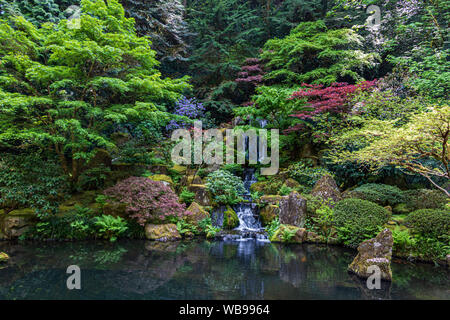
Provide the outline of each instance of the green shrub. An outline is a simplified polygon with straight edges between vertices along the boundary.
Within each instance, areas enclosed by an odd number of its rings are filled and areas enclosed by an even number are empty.
[[[213,196],[214,201],[220,204],[225,204],[232,205],[242,201],[242,195],[244,195],[245,191],[244,185],[241,179],[227,171],[223,170],[218,170],[213,172],[208,175],[206,185],[208,190]]]
[[[186,204],[187,206],[191,204],[194,201],[195,197],[195,193],[191,192],[190,192],[185,186],[180,194],[179,198],[181,202]]]
[[[404,197],[405,201],[404,201],[411,212],[421,209],[440,209],[444,208],[449,201],[447,196],[443,192],[439,190],[421,189],[415,190],[408,190],[403,192]]]
[[[265,228],[268,235],[268,238],[271,239],[273,235],[280,226],[279,218],[277,217],[271,221],[266,228]]]
[[[118,237],[124,233],[128,229],[126,221],[120,217],[116,217],[109,215],[102,215],[94,219],[94,223],[97,228],[97,234],[101,237],[108,240],[112,242],[116,241]]]
[[[338,233],[339,238],[347,245],[352,247],[356,247],[363,241],[374,237],[381,230],[383,225],[389,220],[389,212],[381,206],[366,200],[358,199],[345,199],[338,202],[334,208],[334,220]]]
[[[91,210],[87,208],[76,206],[75,209],[63,215],[54,215],[41,217],[40,221],[26,232],[20,239],[48,240],[84,240],[94,235],[94,227],[91,215]]]
[[[398,187],[389,185],[382,184],[368,183],[361,186],[351,191],[348,195],[352,198],[357,198],[373,202],[378,204],[382,206],[394,206],[400,203],[404,202],[404,197],[402,191]]]
[[[397,253],[406,253],[410,251],[415,245],[415,240],[413,236],[411,236],[408,230],[400,230],[396,228],[396,229],[392,230],[393,242],[393,250]]]
[[[206,234],[206,238],[210,239],[215,237],[216,233],[220,231],[220,228],[216,227],[215,228],[212,224],[212,221],[210,217],[200,220],[198,226],[202,232]]]
[[[195,235],[199,233],[199,232],[196,226],[188,222],[183,219],[179,219],[177,223],[176,224],[178,232],[182,235],[188,234]]]
[[[318,167],[312,167],[312,164],[304,161],[295,163],[288,167],[288,172],[289,176],[298,182],[305,187],[305,192],[310,192],[318,180],[323,176],[327,174],[331,174],[326,168]]]
[[[446,236],[450,236],[450,213],[448,210],[428,209],[422,209],[413,212],[409,214],[406,218],[406,223],[412,227],[415,232],[423,236],[430,238],[437,239],[441,239]]]
[[[285,185],[284,185],[280,188],[279,193],[282,197],[283,196],[289,195],[293,190],[293,189]]]

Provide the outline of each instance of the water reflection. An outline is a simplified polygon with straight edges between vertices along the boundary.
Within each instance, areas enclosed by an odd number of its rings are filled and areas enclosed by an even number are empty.
[[[174,242],[166,243],[142,241],[129,241],[112,244],[98,242],[76,243],[32,243],[22,244],[0,243],[0,251],[9,252],[11,259],[7,267],[0,270],[0,299],[421,299],[449,299],[449,273],[447,269],[424,264],[393,264],[394,283],[384,283],[381,290],[368,290],[364,281],[347,273],[346,268],[356,253],[342,248],[311,245],[278,245],[250,240],[235,242]],[[66,290],[66,267],[73,264],[79,265],[82,272],[82,290]]]

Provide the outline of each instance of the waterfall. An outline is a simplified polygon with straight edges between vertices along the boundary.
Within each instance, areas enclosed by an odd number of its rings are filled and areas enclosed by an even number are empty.
[[[260,221],[256,204],[252,202],[250,191],[250,187],[253,183],[257,182],[255,175],[255,169],[244,169],[244,185],[246,192],[243,197],[246,201],[239,204],[234,207],[234,209],[238,217],[239,221],[239,226],[234,229],[240,236],[239,240],[243,240],[256,239],[262,241],[268,241],[265,234],[265,230],[262,226]]]

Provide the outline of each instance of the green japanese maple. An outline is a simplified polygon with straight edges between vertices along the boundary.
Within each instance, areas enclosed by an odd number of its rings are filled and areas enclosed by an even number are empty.
[[[48,23],[37,28],[22,17],[12,17],[7,21],[0,19],[0,149],[10,151],[25,150],[29,147],[38,147],[56,153],[63,169],[73,183],[77,182],[80,175],[98,148],[113,151],[116,147],[110,136],[120,124],[135,123],[156,117],[169,117],[164,108],[177,100],[184,89],[188,88],[187,79],[162,79],[149,38],[136,36],[134,20],[125,17],[124,10],[117,0],[83,0],[81,4],[82,12],[79,25],[62,20],[56,25]]]

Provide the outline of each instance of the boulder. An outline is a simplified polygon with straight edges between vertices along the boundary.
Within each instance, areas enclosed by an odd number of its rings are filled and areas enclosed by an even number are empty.
[[[117,217],[117,216],[125,218],[127,215],[127,211],[126,213],[127,208],[127,204],[118,202],[109,202],[105,203],[102,209],[103,214],[109,215]]]
[[[36,221],[36,216],[33,209],[18,209],[11,211],[8,215],[4,215],[0,217],[0,232],[5,239],[15,239],[19,237],[25,233]]]
[[[169,169],[177,173],[178,174],[185,174],[187,170],[187,167],[185,166],[178,165],[175,165]]]
[[[209,193],[207,190],[206,186],[201,184],[193,184],[188,187],[188,191],[195,193],[195,196],[194,201],[198,203],[199,205],[204,206],[209,206],[211,205],[211,201]]]
[[[308,232],[306,241],[308,242],[315,243],[326,243],[326,239],[320,235],[314,232]]]
[[[295,226],[299,227],[303,227],[306,221],[307,207],[306,199],[305,199],[298,193],[294,191],[288,196],[280,201],[279,208],[280,208],[279,215],[279,219],[281,224],[286,224]]]
[[[180,180],[180,185],[183,186],[189,186],[193,184],[198,185],[202,185],[203,183],[202,179],[197,174],[196,176],[190,175],[186,176],[185,174]]]
[[[299,243],[303,243],[307,238],[307,233],[306,229],[290,225],[280,225],[280,226],[275,232],[270,239],[271,242],[278,242]],[[287,240],[286,235],[288,234],[292,234],[291,238]]]
[[[349,265],[348,270],[362,278],[367,278],[373,274],[373,271],[369,272],[368,268],[373,265],[378,266],[381,272],[381,279],[391,281],[392,279],[392,273],[390,265],[391,261],[393,242],[392,232],[388,229],[384,229],[374,238],[365,241],[360,244],[358,248],[358,253],[353,262]]]
[[[279,212],[279,207],[276,205],[269,204],[260,210],[260,217],[261,221],[265,226],[269,224],[278,216]]]
[[[239,226],[239,219],[235,211],[229,206],[226,207],[228,208],[224,211],[223,226],[224,229],[233,229]]]
[[[0,263],[5,262],[7,262],[9,260],[9,256],[5,253],[4,252],[0,252]]]
[[[342,196],[336,183],[332,176],[328,175],[325,175],[317,181],[314,187],[311,192],[312,196],[321,198],[325,200],[330,200],[335,203],[342,200]]]
[[[146,238],[150,240],[161,241],[170,241],[179,240],[181,239],[181,235],[179,233],[175,224],[163,224],[159,225],[153,224],[147,224],[145,227],[145,232]]]
[[[172,186],[173,185],[173,181],[172,181],[171,177],[168,176],[164,174],[156,174],[154,175],[148,176],[148,178],[154,181],[160,181],[164,183],[164,184],[168,186]]]
[[[265,204],[263,203],[272,204],[277,204],[282,200],[288,197],[284,196],[278,195],[265,195],[261,197],[260,196],[259,202]]]
[[[285,181],[284,185],[292,189],[296,189],[300,187],[301,186],[300,183],[299,183],[295,180],[291,178],[289,178]]]
[[[188,207],[187,211],[191,212],[192,214],[187,216],[185,220],[190,223],[196,225],[202,220],[209,217],[209,213],[205,210],[198,204],[196,202],[192,202],[192,204]]]

